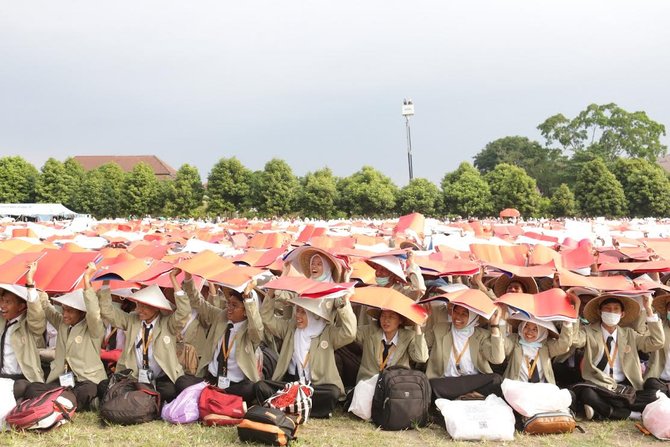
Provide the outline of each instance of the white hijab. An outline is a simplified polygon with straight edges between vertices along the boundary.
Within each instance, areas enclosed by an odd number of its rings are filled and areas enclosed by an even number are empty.
[[[535,340],[530,341],[525,338],[523,334],[523,331],[528,321],[524,321],[520,323],[518,330],[519,338],[519,343],[522,347],[523,352],[524,356],[533,359],[537,354],[538,350],[542,347],[544,340],[546,340],[548,336],[548,329],[540,325],[537,325],[538,331],[538,335]]]
[[[296,328],[294,336],[293,351],[291,363],[294,367],[295,372],[300,376],[303,372],[303,364],[310,349],[312,339],[318,337],[326,327],[327,321],[313,313],[305,309],[307,320],[307,325],[304,329]],[[308,376],[309,366],[309,362],[306,366],[305,376]],[[293,369],[289,367],[289,372]]]
[[[329,263],[319,254],[315,254],[310,258],[309,267],[310,269],[309,274],[311,279],[321,282],[332,282],[333,280],[332,275],[332,271]],[[323,272],[320,276],[316,277],[312,277],[311,268],[312,263],[316,257],[317,258],[321,259],[322,264],[323,268]]]
[[[447,358],[449,359],[445,372],[446,376],[451,377],[478,373],[470,355],[470,348],[466,349],[466,344],[473,333],[479,321],[479,315],[467,309],[468,311],[468,319],[467,324],[462,328],[458,330],[452,322],[451,330],[453,345],[452,351]],[[456,362],[455,353],[462,353],[460,361],[460,373],[456,367]]]

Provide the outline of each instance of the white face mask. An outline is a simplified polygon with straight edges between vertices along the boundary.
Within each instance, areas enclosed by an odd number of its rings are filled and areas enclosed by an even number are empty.
[[[603,323],[609,326],[615,326],[620,322],[621,318],[621,314],[608,312],[602,312],[601,315],[601,319]]]

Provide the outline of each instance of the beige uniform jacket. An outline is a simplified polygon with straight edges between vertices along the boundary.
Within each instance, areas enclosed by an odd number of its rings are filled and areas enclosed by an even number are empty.
[[[157,327],[152,329],[153,356],[160,367],[173,383],[185,373],[178,360],[176,350],[176,339],[181,329],[190,315],[191,309],[187,296],[181,297],[175,297],[176,311],[168,316],[162,316]],[[126,332],[126,344],[117,364],[116,370],[131,369],[133,377],[138,378],[138,368],[135,347],[138,336],[142,327],[142,322],[136,314],[125,312],[112,305],[112,299],[109,289],[104,288],[100,290],[99,298],[100,308],[102,316],[105,320],[110,322],[112,326],[122,329]]]
[[[263,338],[263,325],[257,305],[255,300],[244,300],[247,319],[236,334],[235,360],[246,377],[256,383],[260,378],[256,363],[256,350],[259,346]],[[210,328],[205,345],[205,349],[199,363],[197,375],[202,377],[206,374],[208,365],[213,359],[218,349],[218,343],[225,334],[228,323],[226,310],[209,303],[199,294],[194,285],[193,281],[184,281],[183,287],[189,298],[191,305]]]
[[[665,367],[667,359],[667,344],[670,343],[670,326],[666,320],[663,325],[665,343],[664,347],[651,353],[648,365],[644,375],[644,379],[651,378],[659,378]]]
[[[65,361],[67,360],[69,370],[74,373],[76,381],[88,380],[96,384],[107,378],[104,366],[100,358],[101,343],[104,336],[104,324],[101,317],[97,296],[93,290],[87,289],[84,294],[84,298],[87,311],[83,320],[71,328],[68,335],[69,326],[63,323],[63,315],[49,302],[47,294],[41,294],[40,298],[47,320],[57,329],[58,333],[56,344],[55,358],[51,363],[51,370],[47,382],[57,381],[59,376],[65,373]]]
[[[46,329],[46,321],[44,311],[38,299],[37,300],[32,302],[28,301],[26,315],[17,323],[18,327],[13,332],[11,338],[11,345],[16,355],[19,367],[27,380],[31,382],[44,382],[44,376],[41,364],[38,348],[38,340],[43,340],[44,332]],[[5,331],[6,321],[0,317],[0,333]]]
[[[382,329],[375,324],[358,327],[356,338],[357,342],[362,343],[363,351],[360,368],[358,372],[357,381],[365,380],[379,373],[380,366],[384,348],[382,342],[383,333]],[[384,367],[387,367],[396,365],[408,368],[410,367],[410,357],[414,362],[423,363],[428,360],[428,349],[424,334],[419,335],[413,330],[402,328],[398,328],[398,345],[393,349],[392,357]]]

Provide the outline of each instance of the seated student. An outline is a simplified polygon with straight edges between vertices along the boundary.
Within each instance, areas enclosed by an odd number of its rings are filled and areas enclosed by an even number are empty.
[[[426,291],[425,283],[420,268],[415,261],[414,252],[411,250],[407,250],[407,256],[406,269],[403,270],[400,260],[394,256],[383,256],[373,257],[365,260],[369,265],[375,269],[375,279],[378,286],[383,287],[390,287],[400,292],[415,301],[417,301],[422,298]]]
[[[99,353],[104,330],[97,298],[90,282],[91,275],[97,270],[95,264],[89,264],[84,275],[85,292],[82,289],[51,299],[62,305],[62,312],[49,303],[47,294],[41,294],[41,302],[47,319],[58,331],[55,359],[51,363],[50,373],[45,383],[32,383],[25,394],[29,398],[36,397],[49,390],[62,386],[71,387],[77,399],[77,409],[85,411],[91,409],[91,405],[97,396],[97,384],[107,378]]]
[[[36,266],[33,262],[27,276],[26,287],[16,285],[0,284],[1,293],[0,300],[0,378],[6,378],[14,380],[14,394],[16,399],[22,398],[30,382],[44,382],[37,343],[37,339],[42,338],[46,327],[44,312],[40,303],[33,279]]]
[[[387,367],[395,365],[410,368],[410,359],[418,363],[425,363],[428,359],[428,349],[425,338],[420,326],[416,325],[414,330],[406,329],[410,322],[403,316],[391,310],[385,309],[371,309],[367,311],[372,318],[376,319],[375,323],[358,327],[356,339],[363,347],[363,354],[360,368],[358,372],[357,381],[366,380],[381,372]]]
[[[210,328],[205,345],[207,349],[200,361],[196,376],[188,375],[182,376],[177,382],[178,393],[187,387],[204,380],[231,394],[240,395],[250,406],[255,400],[254,383],[261,379],[256,364],[256,351],[263,338],[263,326],[253,288],[256,282],[251,281],[242,294],[232,291],[228,293],[226,308],[222,309],[206,301],[198,292],[190,274],[186,273],[183,286],[192,306]],[[175,275],[171,275],[176,297],[183,293]]]
[[[199,314],[196,309],[192,309],[190,314],[177,337],[178,342],[190,345],[196,354],[198,361],[202,358],[203,354],[206,350],[206,338],[209,327],[204,320]],[[169,288],[160,288],[168,300],[174,305],[174,294],[177,289]],[[197,365],[191,366],[194,370],[190,372],[186,371],[188,365],[181,363],[187,373],[192,374],[196,372]]]
[[[664,334],[659,318],[652,311],[650,297],[645,298],[644,306],[647,314],[647,332],[643,335],[626,326],[634,323],[640,311],[639,305],[629,297],[604,294],[590,301],[584,309],[584,316],[592,324],[579,330],[575,335],[573,344],[577,347],[584,347],[582,375],[586,383],[575,385],[574,390],[579,401],[584,404],[584,411],[587,419],[616,419],[639,418],[646,404],[655,399],[655,395],[648,396],[640,392],[644,388],[638,351],[651,352],[663,348]],[[621,385],[632,387],[637,393],[628,400],[615,391],[622,389]]]
[[[176,311],[167,316],[161,316],[161,310],[171,312],[170,303],[155,284],[134,293],[127,298],[136,302],[136,312],[129,314],[113,306],[110,291],[106,280],[99,294],[99,303],[102,317],[110,322],[113,326],[124,330],[126,334],[126,345],[117,363],[116,372],[131,369],[133,375],[140,383],[153,384],[161,397],[161,402],[169,402],[177,396],[175,381],[185,373],[177,358],[176,345],[177,336],[190,314],[191,308],[186,295],[176,297]],[[105,380],[99,385],[99,395],[104,395],[109,382]]]
[[[430,381],[434,399],[439,398],[453,399],[462,398],[483,398],[490,394],[502,395],[500,386],[502,379],[499,374],[493,374],[490,363],[499,364],[505,360],[504,342],[499,329],[499,309],[490,320],[489,330],[478,327],[479,315],[459,305],[454,305],[451,312],[452,323],[435,323],[432,333],[426,333],[428,345],[431,349],[427,365],[426,374]]]
[[[108,376],[116,371],[116,363],[120,357],[125,345],[125,332],[113,326],[103,318],[103,322],[105,330],[101,346],[100,356]],[[128,313],[132,312],[135,306],[134,301],[124,299],[130,295],[137,289],[131,288],[126,288],[122,289],[114,289],[110,291],[113,305]]]
[[[573,324],[569,322],[563,322],[562,328],[559,335],[553,323],[547,323],[554,328],[548,328],[536,322],[530,321],[521,321],[518,326],[518,333],[514,333],[505,338],[505,353],[508,360],[507,367],[504,374],[504,378],[531,383],[556,383],[552,367],[551,360],[555,356],[567,353],[572,345]],[[550,331],[559,336],[556,338],[548,338]]]
[[[255,385],[255,391],[258,401],[262,403],[289,382],[301,380],[314,386],[310,416],[317,418],[326,418],[330,416],[340,397],[344,395],[344,386],[336,368],[334,350],[351,343],[356,338],[356,319],[347,297],[335,299],[334,306],[339,320],[337,326],[299,306],[296,306],[293,318],[289,320],[274,318],[274,294],[270,290],[263,301],[260,310],[265,330],[283,340],[278,362],[272,380],[259,381]]]
[[[653,303],[653,307],[663,321],[664,341],[664,347],[651,353],[649,363],[644,375],[644,379],[658,379],[658,388],[666,394],[670,396],[668,384],[670,384],[670,355],[667,354],[670,350],[670,294],[665,293],[654,298]]]

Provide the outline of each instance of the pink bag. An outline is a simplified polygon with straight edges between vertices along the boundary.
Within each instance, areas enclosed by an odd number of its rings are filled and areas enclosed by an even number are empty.
[[[163,406],[161,414],[161,418],[166,421],[175,424],[185,424],[198,421],[199,417],[199,411],[198,404],[200,396],[207,383],[203,381],[194,385],[190,386],[185,389],[171,402]]]
[[[658,439],[666,440],[670,440],[670,399],[665,395],[661,395],[657,400],[647,405],[642,414],[642,420],[645,428]]]

